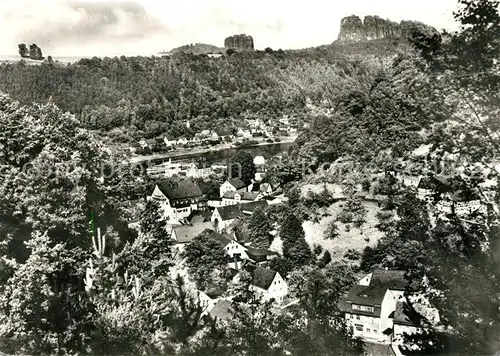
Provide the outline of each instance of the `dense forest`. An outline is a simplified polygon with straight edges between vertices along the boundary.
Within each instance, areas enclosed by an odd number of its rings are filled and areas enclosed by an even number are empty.
[[[182,53],[166,57],[132,57],[83,59],[74,64],[46,63],[36,67],[25,65],[22,61],[16,64],[1,64],[0,69],[0,88],[25,105],[34,102],[46,103],[50,100],[61,108],[76,114],[87,128],[105,133],[118,142],[127,142],[131,139],[154,138],[165,135],[172,139],[183,135],[190,137],[201,130],[218,128],[227,131],[235,131],[241,126],[242,118],[262,118],[265,122],[278,119],[285,114],[304,116],[306,99],[310,98],[315,102],[329,102],[350,87],[362,90],[380,68],[386,65],[385,59],[396,53],[398,45],[382,42],[361,47],[361,53],[381,53],[377,56],[350,56],[345,46],[328,46],[306,50],[292,51],[260,51],[245,53],[237,53],[219,58]],[[190,128],[186,129],[185,120],[190,120]]]
[[[461,0],[462,9],[455,14],[461,30],[430,37],[414,31],[409,44],[384,41],[326,46],[306,50],[236,53],[218,58],[184,54],[161,58],[132,57],[83,59],[74,64],[44,63],[37,67],[20,63],[0,65],[0,109],[0,319],[0,350],[16,354],[197,355],[362,355],[362,344],[351,338],[337,301],[363,273],[377,267],[406,270],[413,290],[422,291],[439,310],[444,328],[436,331],[429,324],[428,333],[407,341],[420,346],[420,354],[471,355],[494,355],[500,348],[500,192],[495,164],[499,160],[500,18],[498,1]],[[167,136],[193,135],[197,130],[224,127],[236,131],[243,118],[277,119],[285,114],[308,119],[311,127],[300,135],[281,165],[270,171],[264,179],[283,190],[290,201],[283,206],[258,210],[240,225],[265,248],[271,223],[278,224],[283,241],[283,254],[272,266],[286,277],[298,304],[274,314],[270,306],[257,303],[245,284],[227,286],[246,307],[236,311],[234,320],[225,326],[209,316],[201,318],[202,308],[187,290],[185,279],[172,277],[170,270],[178,261],[156,205],[143,199],[151,189],[150,181],[125,163],[127,156],[101,142],[104,134],[116,142]],[[356,189],[370,190],[375,174],[378,193],[384,197],[376,217],[383,235],[374,246],[339,262],[325,253],[322,258],[305,243],[303,223],[334,202],[327,192],[301,197],[300,187],[310,181],[341,184],[347,194],[342,219],[362,226],[365,213]],[[396,185],[392,173],[395,166],[415,164],[410,152],[424,144],[431,147],[417,173],[426,174],[447,159],[461,157],[447,174],[450,183],[440,191],[480,192],[486,177],[497,181],[497,189],[488,201],[487,214],[463,220],[454,212],[445,217],[428,211],[442,199],[438,193],[428,205],[419,201],[414,190]],[[194,274],[198,283],[221,282],[222,277],[209,275],[212,270],[224,271],[221,254],[196,255],[215,243],[202,234],[185,254],[194,267],[201,262],[211,267]],[[321,174],[341,161],[352,164],[339,176]],[[131,204],[138,211],[138,231],[129,227]],[[123,167],[119,174],[103,180],[103,167]],[[102,235],[89,230],[89,208],[94,214]],[[326,232],[333,241],[339,234],[334,223]]]

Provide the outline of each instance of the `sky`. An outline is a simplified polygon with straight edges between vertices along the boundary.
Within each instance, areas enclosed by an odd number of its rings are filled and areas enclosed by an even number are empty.
[[[223,47],[224,39],[233,34],[244,33],[252,35],[256,49],[272,48],[293,49],[317,46],[333,42],[338,36],[341,18],[354,14],[360,16],[375,15],[395,21],[416,20],[438,28],[455,29],[452,13],[457,7],[457,0],[347,0],[254,0],[250,1],[226,0],[55,0],[0,0],[0,54],[17,54],[17,44],[22,43],[36,43],[42,50],[44,55],[61,56],[150,55],[190,43],[207,43]]]

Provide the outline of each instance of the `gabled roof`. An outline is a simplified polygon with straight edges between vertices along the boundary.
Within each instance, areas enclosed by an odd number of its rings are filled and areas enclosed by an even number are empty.
[[[209,236],[221,243],[223,247],[225,247],[234,240],[228,235],[226,234],[221,234],[214,231],[211,231]]]
[[[351,304],[356,304],[361,305],[370,306],[374,307],[374,313],[358,311],[356,313],[376,316],[380,316],[380,311],[381,305],[387,289],[383,287],[374,287],[358,285],[354,285],[344,299],[347,304],[348,312],[352,312],[351,309]]]
[[[192,180],[188,179],[184,179],[178,182],[172,181],[166,181],[159,184],[158,185],[159,188],[167,198],[176,200],[177,199],[184,199],[188,198],[201,197],[202,193],[200,189]]]
[[[209,211],[205,211],[193,210],[189,216],[187,218],[188,221],[193,225],[200,223],[207,222],[209,222],[211,218],[212,214],[213,213]]]
[[[340,302],[340,306],[343,311],[357,314],[373,316],[380,316],[380,311],[381,305],[387,290],[404,290],[409,284],[405,277],[405,271],[397,270],[393,270],[375,269],[371,275],[369,285],[361,285],[357,284],[353,286],[349,292]],[[371,306],[374,308],[374,313],[350,309],[352,304]]]
[[[277,272],[272,270],[256,266],[250,265],[246,265],[245,268],[252,276],[252,285],[267,290],[271,285],[277,273]]]
[[[418,188],[425,189],[430,189],[428,190],[434,189],[436,185],[434,179],[430,177],[424,177],[422,178],[421,178],[418,184]]]
[[[192,225],[184,225],[171,227],[174,232],[175,230],[176,241],[179,243],[187,243],[191,242],[194,238],[200,234],[205,230],[211,228],[211,222],[205,222],[200,224]]]
[[[228,180],[228,182],[236,189],[241,189],[247,187],[247,184],[243,182],[240,178],[233,178]]]
[[[228,206],[218,207],[214,210],[217,210],[223,221],[230,220],[240,217],[244,217],[246,213],[247,214],[251,214],[259,207],[264,208],[269,205],[267,201],[260,200],[258,201],[251,202],[240,204],[230,205]]]
[[[266,261],[269,256],[276,256],[279,254],[276,252],[265,249],[256,248],[248,247],[246,252],[249,258],[256,262],[261,262]]]
[[[228,206],[218,207],[215,209],[219,214],[222,220],[222,221],[231,220],[239,217],[243,217],[245,215],[244,214],[241,210],[239,205],[230,205]]]

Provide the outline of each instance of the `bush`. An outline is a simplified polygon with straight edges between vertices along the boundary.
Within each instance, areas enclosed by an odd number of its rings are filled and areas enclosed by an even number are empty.
[[[321,245],[317,244],[315,244],[313,250],[314,254],[318,256],[323,252],[323,247]]]
[[[318,265],[321,269],[322,268],[329,264],[332,260],[332,258],[330,253],[327,249],[318,263]]]
[[[324,233],[324,239],[330,239],[332,240],[338,237],[339,237],[339,230],[337,225],[335,221],[331,221],[326,229]]]
[[[361,256],[360,252],[354,249],[350,249],[344,254],[344,258],[348,259],[349,260],[358,260],[362,257]]]

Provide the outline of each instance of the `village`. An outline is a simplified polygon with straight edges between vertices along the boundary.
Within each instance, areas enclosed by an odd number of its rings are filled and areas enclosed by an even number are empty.
[[[286,204],[288,199],[282,192],[281,187],[262,182],[272,160],[267,160],[262,156],[254,156],[255,176],[249,184],[237,177],[227,176],[228,166],[200,167],[193,163],[186,164],[168,162],[147,172],[157,179],[164,177],[155,186],[148,199],[158,202],[163,219],[167,222],[168,235],[174,240],[177,259],[177,264],[172,273],[181,275],[189,282],[189,273],[181,256],[183,251],[200,235],[207,234],[219,242],[220,248],[227,255],[227,266],[231,272],[232,283],[238,283],[240,271],[245,271],[252,276],[250,289],[258,295],[262,302],[271,302],[275,311],[281,311],[298,302],[290,294],[286,276],[270,268],[271,262],[282,255],[280,228],[275,222],[268,234],[273,241],[268,249],[254,247],[248,237],[238,231],[239,220],[250,217],[258,209]],[[400,348],[404,345],[404,334],[416,334],[424,332],[427,324],[437,329],[441,328],[439,313],[424,295],[412,291],[404,277],[406,271],[381,269],[375,269],[358,281],[340,302],[339,306],[353,337],[391,350],[396,355],[402,355]],[[446,190],[446,177],[415,174],[394,170],[383,174],[395,178],[396,184],[413,189],[419,199],[428,203],[434,214],[450,214],[453,210],[459,218],[467,219],[485,212],[487,204],[480,196],[462,196],[460,191],[452,192]],[[195,295],[206,314],[223,321],[231,318],[235,311],[233,296],[222,291],[200,290],[191,281],[191,294]],[[218,186],[218,196],[206,195],[206,181],[215,176],[225,176],[229,177]],[[437,193],[443,197],[437,206],[433,206],[432,198]],[[485,190],[491,190],[494,185],[491,181],[483,184]],[[373,179],[379,179],[382,174],[375,174]]]
[[[184,152],[190,149],[203,148],[213,150],[241,147],[246,147],[254,145],[279,143],[283,141],[289,142],[294,140],[297,136],[300,130],[309,127],[309,124],[301,121],[301,119],[285,115],[277,121],[270,120],[265,122],[261,119],[245,119],[237,129],[222,128],[218,129],[207,129],[195,132],[190,136],[185,135],[176,138],[162,137],[151,139],[142,139],[130,147],[131,151],[139,155],[154,153],[171,152],[179,151]],[[186,121],[185,126],[187,131],[192,129],[190,121]]]

